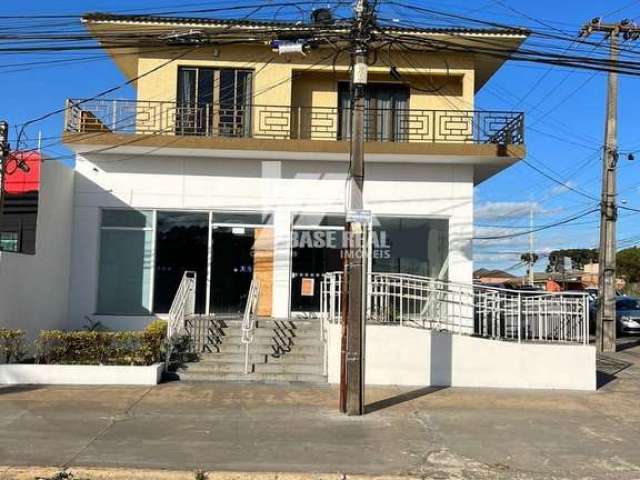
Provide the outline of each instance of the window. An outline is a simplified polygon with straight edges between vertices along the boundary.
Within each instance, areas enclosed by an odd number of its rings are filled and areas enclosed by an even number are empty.
[[[640,310],[640,300],[632,298],[628,298],[624,299],[620,299],[616,301],[616,310]]]
[[[407,111],[409,100],[409,88],[403,85],[391,84],[374,84],[367,86],[367,92],[365,118],[365,140],[370,141],[406,141],[408,125]],[[350,139],[351,110],[350,103],[350,88],[349,83],[339,83],[339,131],[340,139]]]
[[[291,311],[308,312],[320,311],[320,290],[323,275],[328,272],[342,271],[342,262],[343,232],[345,221],[344,214],[328,213],[300,213],[293,216],[291,246]]]
[[[176,122],[176,133],[184,135],[198,135],[236,137],[248,137],[251,133],[250,103],[251,99],[252,72],[247,70],[180,67],[178,73],[178,82]]]
[[[99,272],[98,287],[97,314],[108,314],[147,315],[151,312],[150,303],[151,292],[153,236],[152,221],[152,212],[120,209],[104,209],[102,213],[100,232]]]
[[[405,273],[427,276],[434,278],[446,278],[448,249],[448,220],[442,219],[388,217],[377,217],[373,229],[372,269],[376,272]]]
[[[0,232],[0,251],[13,252],[19,252],[19,237],[17,232],[2,231],[4,232]]]

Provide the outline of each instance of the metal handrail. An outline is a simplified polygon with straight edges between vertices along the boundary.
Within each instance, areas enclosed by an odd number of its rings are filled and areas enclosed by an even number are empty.
[[[218,103],[185,103],[161,101],[92,99],[68,99],[65,120],[65,131],[75,133],[111,132],[115,133],[177,135],[211,137],[230,137],[272,139],[348,140],[350,109],[341,107],[251,104],[230,106]],[[450,143],[515,145],[524,144],[524,113],[510,111],[442,110],[394,108],[366,108],[365,136],[367,141],[410,143]]]
[[[408,274],[371,272],[367,300],[367,322],[441,330],[499,340],[571,343],[588,343],[588,294],[580,292],[542,292],[502,289],[479,285],[467,284]],[[341,314],[340,301],[341,271],[325,274],[321,287],[321,307],[323,319],[331,323],[338,323]]]
[[[195,310],[195,302],[197,275],[196,271],[185,271],[177,290],[171,305],[168,316],[167,329],[167,350],[165,360],[165,371],[168,367],[177,336],[178,337],[186,334],[185,321],[188,316],[194,314]]]
[[[245,362],[244,373],[246,374],[250,373],[249,368],[250,345],[253,341],[255,325],[255,319],[258,305],[260,289],[260,281],[254,278],[251,282],[241,324],[241,341],[245,346]]]

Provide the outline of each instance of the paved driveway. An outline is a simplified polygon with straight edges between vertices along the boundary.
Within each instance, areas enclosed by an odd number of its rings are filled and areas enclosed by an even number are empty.
[[[626,350],[600,359],[601,381],[607,383],[596,393],[475,389],[439,389],[369,388],[367,396],[369,414],[361,418],[347,417],[337,413],[337,390],[332,387],[170,383],[151,388],[119,387],[0,387],[0,465],[27,466],[42,465],[114,467],[289,472],[342,472],[385,475],[408,474],[432,478],[603,478],[640,479],[640,347],[628,344]]]

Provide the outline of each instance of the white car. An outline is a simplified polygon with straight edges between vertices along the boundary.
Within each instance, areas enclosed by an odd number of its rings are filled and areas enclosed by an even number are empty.
[[[620,333],[640,333],[640,298],[630,297],[618,297],[616,300],[616,308],[617,330]]]

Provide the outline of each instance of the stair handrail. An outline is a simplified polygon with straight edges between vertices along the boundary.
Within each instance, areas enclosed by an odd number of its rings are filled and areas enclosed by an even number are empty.
[[[188,316],[195,314],[195,302],[197,273],[194,271],[184,271],[182,278],[172,302],[168,315],[167,330],[167,349],[165,357],[165,371],[168,367],[171,355],[177,338],[185,333],[185,321]]]
[[[251,282],[241,324],[241,341],[245,346],[245,374],[249,374],[249,355],[250,345],[253,340],[255,325],[260,289],[260,281],[254,278]]]

